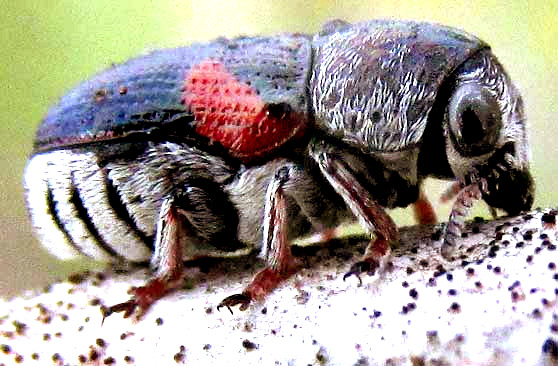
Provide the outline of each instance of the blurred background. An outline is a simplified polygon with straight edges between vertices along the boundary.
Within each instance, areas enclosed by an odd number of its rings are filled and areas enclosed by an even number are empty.
[[[299,0],[201,1],[146,0],[94,1],[69,0],[49,1],[22,0],[2,2],[0,41],[4,55],[0,63],[0,136],[3,142],[0,146],[0,247],[0,297],[8,297],[29,289],[43,286],[66,274],[93,265],[82,261],[59,263],[42,249],[32,234],[25,207],[21,179],[37,125],[51,104],[77,83],[112,64],[152,49],[177,46],[224,36],[271,34],[285,31],[315,33],[325,21],[339,17],[353,22],[378,18],[403,18],[433,21],[464,29],[488,42],[523,94],[531,128],[532,167],[537,185],[536,207],[558,207],[558,194],[555,190],[557,129],[555,118],[558,114],[558,2],[545,0],[518,2],[485,0],[481,1],[397,1],[385,0],[303,1]],[[412,216],[408,210],[399,210],[393,214],[400,225],[412,224]],[[434,202],[445,185],[438,182],[428,182],[428,194]],[[449,205],[438,205],[439,218],[445,220],[449,211]],[[486,208],[480,206],[475,214],[488,216]]]

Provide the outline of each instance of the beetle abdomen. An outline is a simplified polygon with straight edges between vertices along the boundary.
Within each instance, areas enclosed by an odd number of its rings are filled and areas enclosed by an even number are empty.
[[[208,156],[198,149],[181,144],[145,142],[129,146],[123,143],[112,146],[99,146],[95,149],[60,149],[33,155],[26,168],[24,180],[32,221],[42,243],[53,254],[62,259],[70,258],[82,254],[101,261],[123,259],[134,262],[145,262],[151,257],[160,207],[165,198],[171,195],[179,195],[191,186],[191,182],[203,180],[220,185],[232,177],[234,170],[217,157]],[[228,228],[220,222],[209,222],[210,218],[218,221],[221,216],[213,215],[200,225],[204,227],[193,227],[210,245],[220,232]],[[232,239],[222,244],[222,248],[210,248],[210,252],[229,251],[235,236],[234,232],[227,235]],[[201,249],[191,246],[184,257],[204,254]],[[225,198],[220,200],[220,207],[231,207],[226,205]],[[232,230],[236,230],[232,214],[227,213],[234,226]]]
[[[58,150],[36,155],[31,158],[25,171],[24,182],[27,193],[27,198],[33,224],[43,245],[53,254],[62,259],[74,257],[81,253],[92,258],[105,261],[120,257],[139,262],[147,260],[151,254],[151,250],[141,236],[151,236],[152,232],[145,233],[132,229],[128,220],[122,216],[111,197],[119,196],[116,189],[110,182],[105,171],[99,168],[96,156],[93,152],[73,152],[69,150]]]

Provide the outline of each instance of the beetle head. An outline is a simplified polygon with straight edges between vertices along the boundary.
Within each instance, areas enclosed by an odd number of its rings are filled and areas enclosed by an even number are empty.
[[[518,91],[512,83],[502,67],[488,49],[477,53],[457,69],[450,79],[450,92],[443,125],[446,142],[446,152],[449,164],[456,178],[465,184],[479,184],[484,199],[491,207],[504,209],[510,216],[529,209],[533,203],[534,185],[528,166],[529,150],[522,99]]]

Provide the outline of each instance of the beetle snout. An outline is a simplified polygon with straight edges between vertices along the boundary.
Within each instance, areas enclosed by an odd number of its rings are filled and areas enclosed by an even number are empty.
[[[509,169],[509,170],[494,172],[486,178],[486,189],[483,190],[483,198],[488,205],[495,208],[503,209],[508,215],[513,216],[517,215],[521,212],[531,209],[534,199],[534,182],[529,170]]]

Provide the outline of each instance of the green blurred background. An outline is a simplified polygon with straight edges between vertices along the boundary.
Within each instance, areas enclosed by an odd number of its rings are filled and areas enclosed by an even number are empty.
[[[524,2],[500,1],[381,1],[349,0],[336,2],[322,1],[220,1],[122,0],[117,1],[99,0],[93,1],[71,0],[49,1],[3,1],[1,17],[0,43],[4,51],[0,66],[1,89],[0,94],[0,135],[2,139],[0,161],[1,198],[0,203],[0,243],[2,250],[0,261],[0,296],[11,296],[27,289],[42,286],[70,271],[75,271],[90,265],[84,262],[60,263],[44,252],[32,234],[24,204],[21,176],[31,147],[35,129],[50,105],[75,84],[111,64],[152,49],[177,46],[221,36],[233,36],[241,34],[270,34],[285,31],[316,33],[323,22],[335,18],[357,21],[378,18],[409,18],[433,21],[461,28],[477,35],[489,43],[523,93],[530,123],[533,161],[532,165],[537,184],[536,206],[556,206],[558,201],[553,182],[556,172],[556,148],[557,138],[555,117],[558,113],[558,59],[556,50],[558,35],[558,2],[545,0]],[[413,223],[409,211],[401,210],[393,214],[399,224]],[[434,201],[444,186],[437,182],[429,182],[429,195]],[[449,209],[448,205],[438,206],[440,219],[445,219]],[[487,214],[480,204],[480,214]]]

